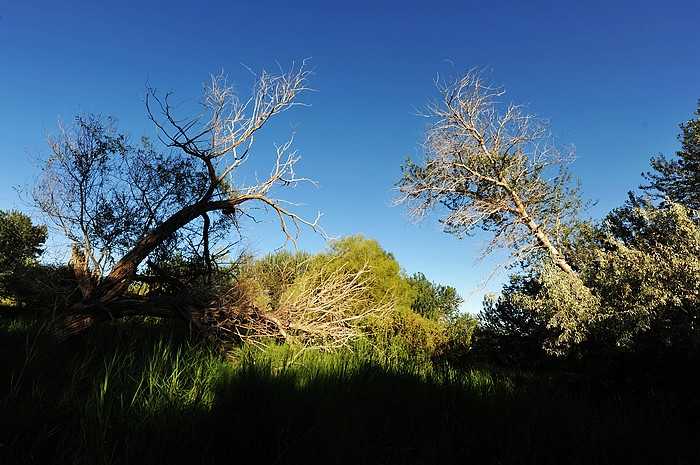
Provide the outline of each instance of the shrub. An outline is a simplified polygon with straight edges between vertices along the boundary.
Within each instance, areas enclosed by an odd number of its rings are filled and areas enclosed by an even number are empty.
[[[31,220],[28,216],[14,210],[12,211],[0,211],[0,298],[10,298],[23,301],[32,296],[32,287],[30,281],[38,264],[37,260],[42,252],[41,248],[46,239],[47,231],[46,226],[36,226],[32,224]]]

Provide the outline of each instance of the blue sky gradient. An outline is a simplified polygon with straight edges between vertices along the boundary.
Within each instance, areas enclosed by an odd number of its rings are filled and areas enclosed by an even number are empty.
[[[479,238],[456,239],[439,231],[436,217],[417,227],[408,223],[401,209],[389,207],[404,157],[420,155],[419,143],[426,122],[414,113],[435,96],[434,77],[460,74],[472,67],[486,67],[496,82],[506,85],[508,101],[528,104],[532,112],[551,119],[552,130],[563,140],[575,144],[579,158],[570,168],[582,182],[584,196],[601,201],[589,214],[597,220],[625,200],[627,191],[636,188],[651,156],[676,152],[678,124],[692,118],[700,92],[700,39],[697,35],[700,1],[521,1],[369,2],[99,1],[65,1],[6,0],[0,4],[0,208],[34,212],[14,189],[32,182],[33,171],[25,151],[45,152],[44,134],[55,128],[58,115],[68,119],[82,111],[115,115],[132,138],[155,134],[139,95],[144,94],[146,82],[162,90],[173,90],[179,99],[197,98],[210,75],[224,71],[244,94],[253,82],[246,68],[274,70],[308,58],[315,71],[310,84],[316,91],[301,98],[311,105],[282,114],[256,143],[256,154],[263,170],[277,142],[284,142],[295,125],[295,147],[302,158],[297,167],[298,174],[317,180],[320,189],[303,187],[284,195],[303,204],[308,217],[323,211],[322,224],[331,236],[360,234],[377,239],[411,273],[422,271],[432,280],[453,286],[466,297],[490,270],[496,259],[477,264]],[[267,224],[250,225],[251,247],[263,254],[282,244],[270,217]],[[477,313],[484,292],[500,289],[499,278],[472,294],[464,308]],[[303,231],[299,247],[313,252],[324,248],[324,241],[310,231]]]

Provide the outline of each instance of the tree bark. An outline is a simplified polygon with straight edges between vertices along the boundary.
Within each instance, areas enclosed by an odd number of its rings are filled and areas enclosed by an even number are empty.
[[[545,249],[555,265],[567,275],[572,281],[580,281],[579,277],[550,239],[548,235],[544,232],[528,213],[527,210],[520,197],[513,189],[511,189],[502,173],[498,172],[499,179],[515,204],[515,209],[518,216],[528,228],[535,237],[539,244]]]
[[[543,233],[537,224],[533,220],[528,218],[526,225],[530,229],[537,239],[541,246],[543,246],[547,251],[555,265],[563,271],[568,277],[574,281],[579,281],[580,279],[577,274],[545,233]]]
[[[574,281],[580,281],[579,277],[560,252],[552,242],[547,234],[541,230],[539,226],[528,214],[520,198],[511,191],[511,195],[515,202],[517,211],[519,216],[535,237],[540,245],[545,249],[555,265],[563,271],[568,277]]]
[[[258,196],[245,195],[234,199],[209,202],[201,201],[178,211],[136,243],[137,244],[115,264],[108,276],[90,287],[86,287],[85,276],[77,276],[83,296],[82,300],[56,322],[54,334],[57,341],[63,341],[78,334],[91,327],[104,322],[128,316],[153,316],[165,318],[190,318],[183,313],[183,308],[194,309],[192,304],[183,304],[182,300],[173,297],[161,296],[155,303],[152,299],[132,298],[120,299],[134,279],[139,266],[157,246],[178,230],[199,216],[206,215],[207,212],[226,208],[233,209],[242,202],[257,198]]]
[[[221,210],[234,210],[239,204],[251,200],[258,200],[276,209],[280,217],[289,214],[271,199],[261,194],[245,194],[233,199],[213,201],[202,200],[178,211],[144,237],[115,264],[108,276],[98,282],[84,298],[57,321],[54,335],[59,342],[74,336],[99,323],[128,316],[153,316],[167,318],[183,318],[191,324],[194,320],[186,313],[197,309],[197,305],[192,303],[184,304],[180,297],[164,296],[154,304],[153,300],[133,297],[121,298],[135,277],[139,266],[157,246],[164,242],[168,237],[196,218],[212,211]],[[282,229],[286,232],[283,222]]]
[[[211,284],[212,276],[212,266],[210,253],[209,246],[209,237],[210,219],[207,213],[204,213],[202,216],[204,221],[202,235],[203,233],[203,254],[204,262],[206,273],[207,284]]]
[[[94,290],[95,284],[91,278],[86,263],[85,253],[76,246],[72,246],[71,250],[72,268],[80,291],[83,297],[89,296]]]
[[[108,306],[96,305],[81,306],[74,308],[69,312],[59,317],[54,327],[53,336],[56,342],[60,343],[79,334],[92,327],[105,322],[131,316],[150,316],[178,320],[190,325],[195,321],[194,316],[201,307],[194,302],[185,300],[180,297],[159,296],[154,298],[137,297],[120,299],[110,302]]]
[[[162,243],[170,236],[199,216],[205,215],[207,212],[225,209],[233,209],[238,205],[248,200],[258,199],[263,200],[262,196],[256,195],[245,195],[234,199],[218,201],[202,201],[184,208],[177,212],[136,243],[137,244],[115,264],[108,276],[103,279],[84,300],[86,304],[92,305],[107,302],[121,295],[127,290],[135,275],[138,267],[155,248]]]

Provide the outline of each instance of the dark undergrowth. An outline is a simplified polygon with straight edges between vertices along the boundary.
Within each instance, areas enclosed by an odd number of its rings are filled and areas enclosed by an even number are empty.
[[[407,360],[385,360],[367,347],[331,354],[275,346],[266,351],[241,348],[227,360],[194,334],[158,321],[134,320],[102,325],[83,337],[58,346],[50,344],[45,323],[16,309],[0,309],[0,462],[8,464],[135,464],[255,463],[260,464],[390,464],[439,464],[462,463],[505,464],[695,464],[700,454],[697,401],[693,384],[666,383],[665,379],[612,381],[582,374],[548,371],[537,372],[489,367],[439,370]]]

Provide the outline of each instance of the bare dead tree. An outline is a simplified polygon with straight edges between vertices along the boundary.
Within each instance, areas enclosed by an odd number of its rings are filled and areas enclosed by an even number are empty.
[[[125,141],[108,133],[102,140],[113,144],[91,147],[83,142],[91,142],[89,130],[78,143],[66,138],[69,132],[62,131],[63,137],[49,142],[54,153],[47,165],[63,160],[63,169],[44,169],[40,184],[49,188],[35,190],[36,203],[62,227],[73,243],[74,261],[88,278],[81,287],[84,297],[58,331],[60,338],[68,337],[95,322],[119,317],[125,306],[115,304],[132,283],[139,267],[156,249],[189,224],[215,211],[232,218],[232,226],[238,226],[237,217],[251,214],[245,209],[254,202],[276,215],[285,239],[294,242],[302,225],[324,234],[318,223],[320,214],[313,220],[304,219],[293,211],[294,204],[274,196],[274,188],[312,181],[296,175],[293,167],[299,158],[291,148],[293,136],[276,148],[269,176],[249,184],[239,182],[244,176],[235,176],[250,157],[255,136],[272,117],[298,105],[298,95],[306,90],[310,71],[303,65],[278,74],[263,72],[258,76],[251,97],[242,100],[223,75],[213,77],[200,101],[201,112],[193,117],[176,115],[178,106],[171,104],[172,93],[161,96],[154,88],[149,88],[144,100],[150,118],[155,125],[160,141],[181,156],[164,169],[180,179],[162,180],[167,185],[185,181],[191,187],[183,194],[182,190],[163,188],[151,179],[161,165],[148,172],[133,171],[143,163],[132,163],[125,176],[131,187],[129,200],[124,202],[132,211],[120,211],[117,204],[128,197],[124,191],[115,196],[102,195],[102,175],[111,169],[109,156],[124,154]],[[134,238],[133,242],[124,246],[120,257],[114,257],[115,247],[102,237],[101,249],[92,244],[91,236],[98,229],[95,220],[114,219],[119,239]],[[146,217],[136,225],[118,223],[121,216],[131,218],[145,212]],[[141,151],[142,161],[152,163],[153,152]],[[103,214],[98,210],[106,205],[113,210]],[[159,311],[147,308],[151,314]],[[205,232],[204,242],[209,242]]]
[[[484,79],[482,71],[473,69],[461,77],[448,82],[436,81],[441,100],[429,105],[423,115],[431,120],[424,140],[425,160],[420,164],[408,159],[402,168],[403,176],[397,184],[399,195],[396,204],[406,204],[409,217],[418,223],[435,210],[444,215],[440,218],[444,231],[460,237],[480,228],[493,234],[493,238],[484,251],[483,257],[497,249],[511,249],[510,260],[516,260],[531,257],[533,253],[542,252],[571,279],[578,280],[576,273],[557,246],[557,241],[562,238],[562,230],[573,217],[581,204],[577,187],[572,187],[565,166],[574,159],[573,147],[559,147],[550,132],[547,121],[533,117],[523,105],[502,105],[501,99],[505,93],[504,88],[491,85]]]

